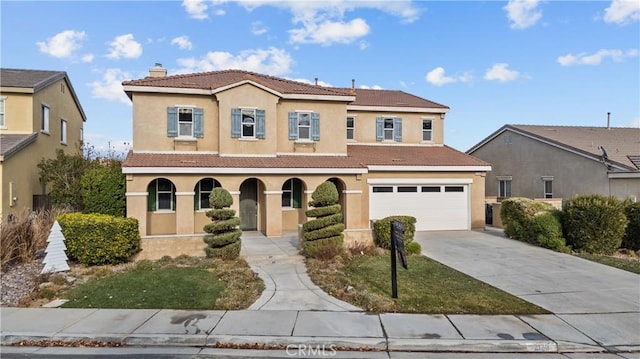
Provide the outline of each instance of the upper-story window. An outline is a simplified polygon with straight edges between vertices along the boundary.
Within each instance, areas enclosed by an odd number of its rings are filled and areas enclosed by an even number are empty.
[[[346,122],[346,129],[347,133],[346,133],[348,141],[349,140],[354,140],[355,138],[355,117],[352,116],[348,116]]]
[[[245,108],[233,108],[231,112],[231,117],[232,127],[231,125],[232,138],[246,138],[250,139],[254,138],[263,139],[265,138],[265,110]]]
[[[63,119],[61,119],[60,122],[60,142],[63,144],[67,144],[67,121]]]
[[[167,107],[167,137],[192,137],[201,138],[204,136],[203,129],[203,108],[187,107]]]
[[[422,140],[425,141],[431,141],[433,140],[432,131],[432,120],[430,119],[423,119],[422,122]]]
[[[499,176],[498,179],[498,193],[497,197],[500,198],[506,198],[511,197],[511,184],[512,180],[510,176]]]
[[[319,125],[320,117],[318,113],[304,111],[306,112],[289,112],[289,140],[309,140],[316,141],[320,140],[320,127]]]
[[[1,96],[0,99],[0,128],[5,128],[6,124],[5,123],[5,106],[6,98],[5,96]]]
[[[376,120],[376,139],[379,141],[391,141],[402,142],[402,119],[395,117],[378,117]]]
[[[46,105],[42,105],[42,110],[41,127],[41,131],[45,133],[49,133],[49,124],[50,108]]]

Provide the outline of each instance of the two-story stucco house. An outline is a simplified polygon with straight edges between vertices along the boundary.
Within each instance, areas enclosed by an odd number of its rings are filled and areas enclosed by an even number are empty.
[[[492,163],[492,172],[487,175],[485,194],[489,197],[503,198],[512,196],[534,198],[552,198],[567,199],[579,194],[599,194],[607,196],[616,196],[622,199],[629,197],[640,200],[640,128],[530,125],[505,125],[471,148],[467,153]]]
[[[42,204],[40,195],[47,195],[46,186],[40,183],[37,165],[43,158],[55,158],[57,149],[61,149],[70,154],[80,153],[83,137],[83,128],[86,117],[66,72],[1,68],[0,76],[0,220],[7,220],[8,216],[21,214],[25,211],[36,209]]]
[[[213,187],[222,186],[231,192],[244,231],[257,230],[268,236],[279,236],[285,231],[294,231],[307,220],[304,214],[311,194],[318,185],[327,180],[333,181],[339,189],[346,227],[346,241],[371,237],[370,220],[401,214],[416,216],[418,230],[472,229],[484,227],[484,180],[489,164],[443,145],[444,119],[449,107],[400,91],[324,87],[238,70],[232,70],[169,76],[162,67],[154,67],[147,78],[123,82],[124,90],[133,101],[133,147],[122,166],[127,178],[127,215],[139,219],[144,250],[157,249],[157,255],[178,253],[172,252],[176,247],[184,253],[202,254],[202,228],[207,223],[208,195]]]

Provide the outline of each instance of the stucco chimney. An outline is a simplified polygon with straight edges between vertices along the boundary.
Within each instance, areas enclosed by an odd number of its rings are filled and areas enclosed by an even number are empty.
[[[162,63],[155,63],[154,67],[149,68],[149,76],[152,77],[166,77],[167,73],[167,69],[162,67]]]

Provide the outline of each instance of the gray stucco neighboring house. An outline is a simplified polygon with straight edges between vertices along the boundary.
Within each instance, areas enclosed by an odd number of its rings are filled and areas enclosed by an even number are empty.
[[[523,125],[508,124],[502,127],[471,148],[466,153],[492,164],[492,172],[487,173],[485,195],[489,197],[497,197],[558,198],[567,199],[579,194],[598,194],[615,196],[623,199],[629,197],[640,201],[640,128],[563,126]]]

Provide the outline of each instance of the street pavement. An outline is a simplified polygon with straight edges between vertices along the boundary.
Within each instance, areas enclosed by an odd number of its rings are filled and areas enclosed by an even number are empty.
[[[492,232],[418,232],[415,239],[423,246],[423,254],[554,312],[546,315],[438,315],[389,313],[381,314],[367,313],[327,295],[310,282],[296,248],[296,235],[268,238],[254,234],[244,235],[242,254],[265,281],[267,290],[249,310],[231,311],[204,311],[34,308],[0,308],[1,358],[74,357],[107,357],[111,356],[160,358],[223,357],[235,358],[247,357],[426,358],[547,358],[604,359],[615,358],[640,359],[640,276],[503,238]],[[6,346],[25,340],[100,341],[122,344],[123,348],[51,348]]]

